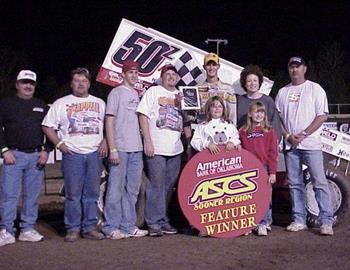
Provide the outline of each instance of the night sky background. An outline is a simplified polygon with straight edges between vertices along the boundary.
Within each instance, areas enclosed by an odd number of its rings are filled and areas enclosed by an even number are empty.
[[[301,55],[308,61],[315,61],[321,47],[336,42],[344,52],[344,61],[347,66],[350,62],[350,1],[295,1],[291,2],[277,1],[208,1],[64,1],[8,1],[0,0],[0,47],[20,53],[25,59],[25,65],[19,68],[30,68],[38,73],[40,88],[39,94],[46,99],[54,98],[54,95],[48,95],[42,87],[49,77],[61,88],[69,79],[69,73],[72,68],[79,66],[86,66],[96,72],[101,65],[120,23],[123,17],[146,27],[150,27],[204,50],[216,52],[216,44],[207,45],[203,41],[208,38],[223,38],[229,41],[228,45],[220,47],[220,56],[243,67],[252,63],[260,65],[269,78],[279,72],[286,72],[288,58],[294,55]],[[16,74],[11,75],[14,82]]]

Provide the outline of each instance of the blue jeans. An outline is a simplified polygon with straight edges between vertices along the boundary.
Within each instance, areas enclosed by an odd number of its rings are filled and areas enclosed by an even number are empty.
[[[38,216],[38,197],[41,190],[44,174],[43,170],[39,170],[36,166],[39,158],[39,152],[27,153],[11,150],[16,160],[16,164],[10,165],[4,164],[1,179],[1,183],[0,187],[1,191],[0,198],[0,228],[4,228],[9,232],[13,234],[14,221],[16,218],[17,208],[17,204],[21,189],[21,185],[23,182],[23,203],[21,213],[21,218],[20,225],[21,231],[26,231],[33,228]]]
[[[106,221],[103,230],[104,234],[109,234],[114,230],[118,229],[131,234],[136,228],[135,224],[136,222],[136,211],[135,207],[142,179],[143,159],[143,152],[118,152],[120,160],[119,165],[110,165],[110,173],[108,179],[108,183],[105,203],[104,214]]]
[[[260,222],[259,224],[266,225],[266,226],[270,226],[272,223],[272,207],[271,202],[270,200],[269,207],[263,218]]]
[[[146,187],[145,219],[149,227],[156,227],[161,226],[169,222],[167,211],[171,195],[172,195],[172,190],[177,181],[181,164],[181,154],[173,156],[166,156],[156,155],[152,158],[146,157],[146,164],[149,181]]]
[[[87,154],[80,154],[76,153],[70,154],[63,154],[62,159],[62,167],[65,189],[65,203],[64,220],[67,231],[80,231],[87,232],[92,230],[96,227],[97,221],[97,203],[99,195],[99,190],[102,168],[102,161],[97,151]]]
[[[323,155],[321,150],[307,150],[293,149],[286,152],[286,161],[287,171],[292,207],[292,215],[293,221],[302,224],[306,224],[306,211],[305,206],[306,202],[304,181],[302,169],[302,164],[307,165],[311,176],[311,178],[315,193],[315,198],[318,204],[320,210],[319,219],[321,225],[333,225],[333,214],[329,187],[325,176],[323,162]]]

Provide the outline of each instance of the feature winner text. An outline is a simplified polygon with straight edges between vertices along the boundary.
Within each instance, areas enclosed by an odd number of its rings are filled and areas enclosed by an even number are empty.
[[[201,212],[199,213],[200,223],[205,227],[207,235],[215,235],[223,233],[252,228],[256,226],[255,217],[257,208],[253,197],[258,188],[256,180],[259,176],[259,169],[250,169],[250,170],[238,172],[234,174],[211,179],[206,179],[198,183],[195,187],[191,195],[188,199],[189,204],[193,206],[193,210]]]
[[[246,205],[224,209],[217,211],[208,212],[200,214],[200,224],[216,223],[215,224],[205,225],[206,230],[208,235],[217,234],[248,228],[256,227],[255,219],[254,215],[256,214],[256,204],[250,204]]]

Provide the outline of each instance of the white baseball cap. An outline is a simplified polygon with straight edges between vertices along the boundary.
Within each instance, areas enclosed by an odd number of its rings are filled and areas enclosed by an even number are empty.
[[[30,80],[36,82],[37,76],[35,72],[28,70],[22,70],[18,73],[17,80],[17,81],[22,80]]]

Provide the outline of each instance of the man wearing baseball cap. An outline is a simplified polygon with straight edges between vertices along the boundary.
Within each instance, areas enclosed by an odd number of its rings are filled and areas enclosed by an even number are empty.
[[[305,60],[301,57],[297,56],[293,57],[292,57],[289,59],[288,66],[294,65],[293,64],[298,66],[302,65],[306,66]]]
[[[214,53],[208,53],[204,58],[204,63],[203,67],[206,72],[207,76],[206,80],[203,84],[198,86],[201,98],[202,108],[210,97],[215,96],[220,96],[225,100],[225,104],[229,113],[229,118],[232,122],[232,123],[236,124],[236,96],[232,87],[230,84],[222,82],[218,76],[218,72],[220,68],[219,56]],[[197,116],[197,121],[202,122],[204,119],[204,113],[201,109]]]
[[[138,80],[138,71],[139,67],[137,62],[131,60],[127,60],[123,63],[122,72],[123,84],[113,89],[108,96],[105,121],[108,146],[109,150],[110,172],[108,182],[104,212],[106,221],[102,230],[108,239],[119,239],[131,237],[142,237],[148,234],[148,231],[140,229],[136,227],[136,211],[135,207],[142,179],[141,177],[143,168],[143,147],[141,139],[138,117],[136,110],[139,103],[139,97],[137,92],[134,88]]]
[[[328,110],[327,95],[320,85],[305,78],[305,74],[307,70],[306,62],[302,57],[296,56],[290,58],[288,62],[288,69],[291,83],[280,89],[276,98],[276,107],[283,123],[282,128],[287,147],[285,154],[286,159],[287,173],[292,204],[292,222],[285,230],[295,232],[307,229],[306,222],[305,197],[305,188],[301,163],[307,165],[312,179],[317,203],[320,210],[319,218],[321,226],[319,231],[323,235],[333,235],[333,213],[331,203],[330,192],[323,168],[323,159],[321,138],[320,136],[322,124],[327,120]]]
[[[201,109],[198,111],[185,111],[184,114],[185,121],[184,126],[184,132],[187,139],[189,142],[191,140],[192,134],[191,124],[198,124],[202,123],[205,119],[205,112],[204,108],[205,104],[210,97],[215,96],[219,96],[224,99],[226,107],[229,113],[229,118],[236,126],[236,96],[233,89],[231,85],[228,84],[221,81],[218,76],[218,72],[220,68],[220,60],[218,55],[214,53],[210,53],[204,56],[204,62],[203,67],[206,72],[207,77],[206,81],[202,84],[198,86],[201,103]],[[188,151],[189,157],[191,151],[189,143],[188,146]]]
[[[44,144],[44,135],[41,128],[41,123],[48,110],[48,106],[42,101],[34,97],[37,77],[35,72],[28,70],[22,70],[18,74],[15,86],[17,91],[16,95],[2,99],[0,102],[0,147],[1,155],[4,160],[3,170],[1,175],[0,214],[0,246],[15,243],[14,230],[13,228],[16,217],[16,208],[21,189],[21,185],[23,185],[23,201],[20,220],[20,229],[19,240],[33,242],[41,241],[44,237],[38,232],[34,228],[38,213],[38,205],[37,201],[41,188],[44,175],[43,168],[47,161],[49,152],[53,149],[53,145],[47,140]]]
[[[178,80],[178,74],[176,68],[171,64],[167,64],[162,67],[161,72],[161,85],[153,86],[148,89],[143,96],[137,109],[144,142],[144,151],[146,156],[145,163],[148,175],[149,181],[146,188],[146,196],[145,217],[148,227],[150,236],[161,236],[164,234],[174,234],[178,231],[169,224],[168,209],[169,198],[179,175],[181,160],[181,154],[183,151],[183,146],[180,138],[183,126],[183,122],[178,100],[179,91],[175,87]]]

